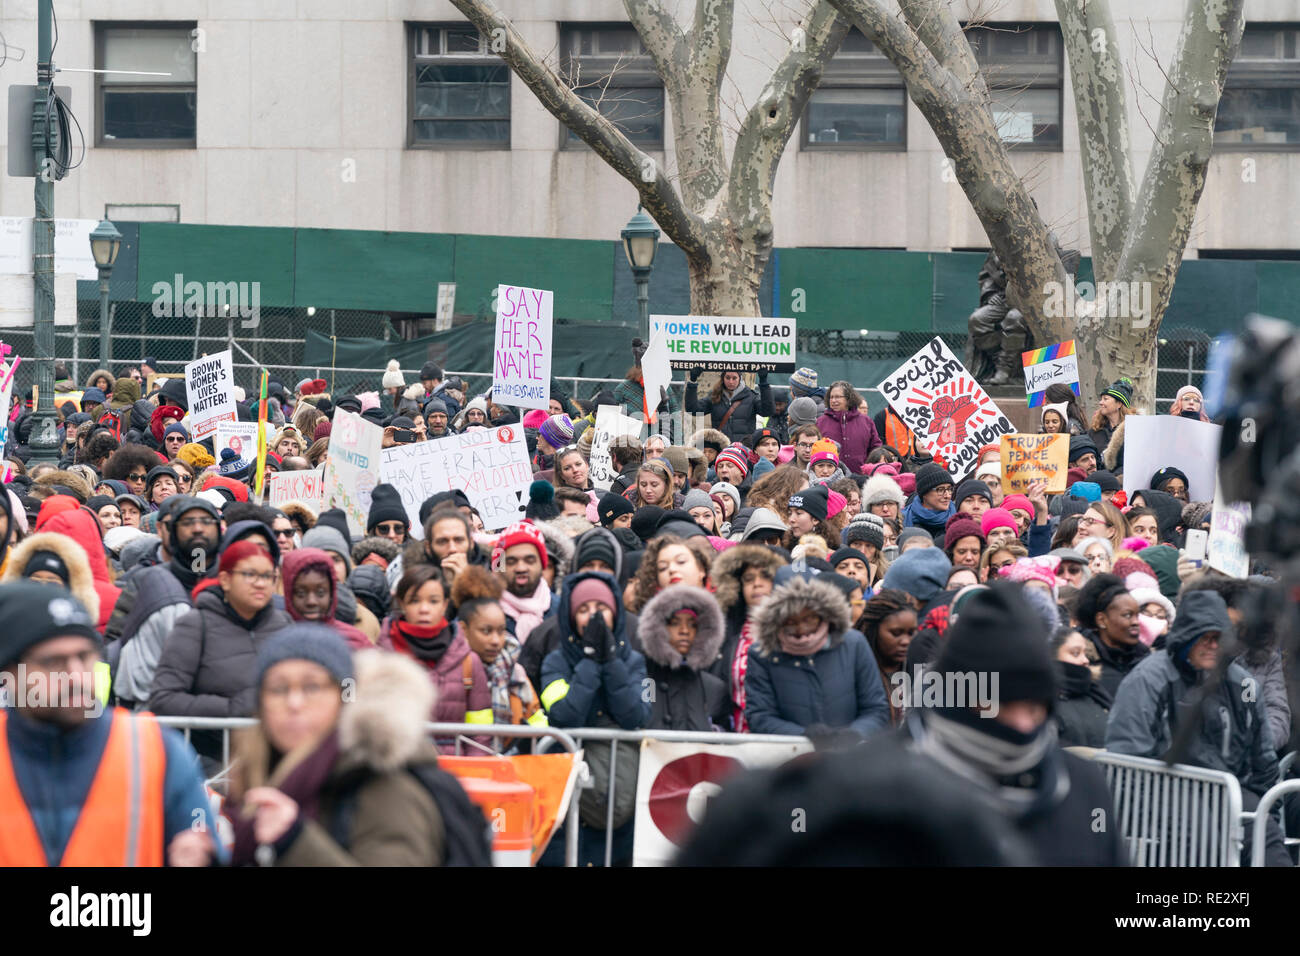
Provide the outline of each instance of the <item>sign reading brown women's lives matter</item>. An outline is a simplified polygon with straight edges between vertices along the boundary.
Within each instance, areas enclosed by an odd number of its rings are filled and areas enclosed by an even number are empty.
[[[1035,482],[1043,481],[1047,483],[1046,492],[1050,494],[1065,493],[1068,467],[1069,435],[1064,433],[1050,434],[1030,434],[1014,433],[1000,437],[1002,477],[1002,489],[1005,494],[1023,494]]]

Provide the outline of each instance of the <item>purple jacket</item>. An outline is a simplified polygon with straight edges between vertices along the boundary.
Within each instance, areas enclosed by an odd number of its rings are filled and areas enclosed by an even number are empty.
[[[851,410],[839,412],[827,410],[815,422],[822,435],[840,444],[840,460],[852,474],[860,474],[869,453],[882,444],[872,419],[858,410]]]

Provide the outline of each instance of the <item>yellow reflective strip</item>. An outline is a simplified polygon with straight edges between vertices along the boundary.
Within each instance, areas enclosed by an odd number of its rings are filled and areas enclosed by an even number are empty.
[[[467,711],[464,719],[464,723],[471,724],[490,724],[494,723],[494,717],[492,708],[475,711]]]
[[[101,704],[107,704],[109,698],[111,681],[111,672],[108,662],[100,661],[93,664],[93,675],[94,689],[96,697]]]
[[[570,687],[569,683],[563,679],[557,679],[545,688],[540,696],[541,703],[548,710],[552,708],[554,704],[565,697],[569,691]]]
[[[526,723],[533,726],[550,726],[546,714],[543,710],[537,710],[531,717],[527,718]]]

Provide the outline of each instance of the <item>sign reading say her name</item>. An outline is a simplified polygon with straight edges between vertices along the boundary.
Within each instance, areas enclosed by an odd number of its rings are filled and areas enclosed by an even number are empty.
[[[878,386],[891,406],[930,453],[943,459],[956,479],[960,480],[974,468],[980,447],[998,442],[1001,436],[1015,432],[1014,426],[939,337],[935,337]]]
[[[496,300],[496,319],[492,397],[493,402],[527,408],[548,409],[549,402],[552,350],[553,292],[513,286],[498,285]]]

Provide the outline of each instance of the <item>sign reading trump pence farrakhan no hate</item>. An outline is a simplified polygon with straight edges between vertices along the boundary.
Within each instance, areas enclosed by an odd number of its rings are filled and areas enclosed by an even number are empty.
[[[525,408],[548,409],[549,403],[552,351],[553,292],[502,284],[498,286],[496,297],[496,317],[492,398],[493,402]]]
[[[735,370],[745,372],[792,372],[796,370],[795,319],[755,317],[686,316],[654,315],[649,318],[651,339],[663,333],[672,369],[699,367],[707,371]]]
[[[974,468],[980,447],[998,443],[1002,435],[1014,433],[1014,427],[940,338],[935,337],[879,385],[880,392],[928,451],[946,462],[955,479],[961,479]]]

